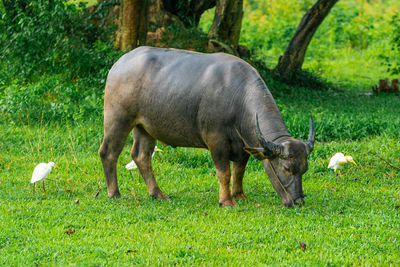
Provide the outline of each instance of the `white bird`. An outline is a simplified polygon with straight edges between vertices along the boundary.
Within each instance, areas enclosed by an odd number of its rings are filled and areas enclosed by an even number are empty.
[[[351,156],[346,156],[342,153],[336,153],[330,160],[328,167],[329,169],[333,169],[335,171],[336,175],[336,179],[338,180],[337,176],[338,178],[337,170],[339,170],[345,163],[350,162],[356,165],[357,165]]]
[[[58,168],[53,161],[48,163],[39,163],[35,168],[33,172],[31,182],[33,185],[33,191],[35,191],[35,183],[38,181],[43,180],[43,189],[45,192],[45,187],[44,180],[49,173],[50,173],[53,167],[54,167]]]
[[[132,160],[132,161],[128,163],[125,167],[125,168],[129,170],[129,171],[137,168],[137,167],[136,163]]]
[[[132,160],[132,161],[128,163],[125,167],[128,171],[129,170],[132,180],[133,180],[133,176],[132,175],[131,170],[138,168],[137,167],[136,163]],[[160,151],[163,152],[163,150],[159,149],[156,145],[152,154],[152,156],[153,158],[156,151]]]

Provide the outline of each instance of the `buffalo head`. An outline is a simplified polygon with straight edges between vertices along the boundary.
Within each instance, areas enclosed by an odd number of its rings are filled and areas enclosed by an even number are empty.
[[[245,142],[245,150],[258,159],[263,161],[265,170],[275,190],[281,196],[283,205],[287,207],[303,204],[305,195],[304,196],[302,185],[302,176],[308,169],[308,165],[307,158],[313,149],[315,137],[312,115],[310,117],[309,138],[305,143],[300,139],[296,139],[290,138],[286,141],[279,144],[266,140],[261,132],[258,121],[258,116],[256,116],[256,130],[258,139],[262,147],[249,147]]]

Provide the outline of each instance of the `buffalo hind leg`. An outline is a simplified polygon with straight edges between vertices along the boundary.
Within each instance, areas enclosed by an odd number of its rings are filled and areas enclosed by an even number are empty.
[[[154,198],[163,199],[169,199],[160,189],[154,176],[152,165],[151,161],[153,152],[155,147],[156,140],[149,135],[141,126],[136,126],[132,132],[134,137],[134,141],[131,153],[132,158],[138,167],[140,173],[144,180],[147,186],[149,194]]]
[[[123,148],[126,139],[130,131],[130,126],[126,122],[117,119],[113,120],[105,120],[104,127],[104,138],[101,146],[99,150],[99,154],[101,158],[107,184],[108,197],[119,197],[120,195],[117,178],[117,164],[118,158]]]
[[[243,183],[242,183],[244,175],[247,162],[249,157],[246,157],[243,161],[239,162],[233,162],[233,169],[232,190],[232,194],[234,198],[239,199],[244,199],[248,197],[244,194],[243,187]]]
[[[213,159],[217,175],[219,179],[220,186],[219,193],[219,205],[223,207],[232,207],[236,205],[236,203],[232,197],[229,186],[231,174],[230,166],[230,162],[228,157],[222,153],[217,152],[211,150],[212,159]]]

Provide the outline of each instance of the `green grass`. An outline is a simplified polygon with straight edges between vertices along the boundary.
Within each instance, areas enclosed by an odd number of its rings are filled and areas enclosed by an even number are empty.
[[[128,139],[118,163],[119,186],[123,197],[108,200],[102,167],[97,151],[102,140],[102,95],[106,73],[118,56],[107,44],[98,43],[87,57],[76,57],[72,62],[75,68],[62,67],[62,74],[53,69],[49,73],[35,72],[33,76],[23,73],[19,76],[13,64],[36,69],[43,68],[21,60],[0,63],[0,266],[54,265],[111,266],[151,265],[220,266],[276,265],[297,266],[335,265],[400,266],[400,157],[400,94],[365,95],[377,79],[387,77],[382,56],[388,56],[393,28],[389,21],[399,6],[398,2],[391,0],[385,6],[379,1],[352,0],[338,3],[319,30],[310,45],[304,67],[328,80],[341,89],[319,90],[288,86],[275,81],[265,72],[263,76],[277,102],[289,131],[295,137],[307,138],[309,113],[314,116],[317,143],[309,159],[309,171],[303,176],[303,187],[307,196],[305,206],[286,209],[270,184],[261,163],[252,158],[247,167],[243,188],[249,199],[239,202],[235,209],[218,208],[218,180],[208,151],[186,148],[163,148],[164,152],[156,154],[153,160],[155,174],[161,189],[170,197],[170,201],[155,200],[148,196],[144,182],[139,182],[138,170],[133,172],[134,182],[123,166],[131,160],[129,155],[132,137]],[[308,5],[300,1],[249,1],[245,2],[245,14],[240,42],[246,45],[269,67],[274,67]],[[171,25],[171,33],[163,41],[165,46],[186,48],[188,42],[200,49],[204,37],[195,30],[181,31]],[[53,160],[60,168],[51,172],[46,183],[47,192],[43,192],[38,184],[36,193],[32,193],[31,174],[36,164]],[[351,155],[359,165],[345,167],[337,184],[333,171],[326,169],[330,158],[336,151]],[[91,62],[103,62],[90,75],[76,78],[76,67],[88,65],[82,58]],[[207,12],[201,22],[204,32],[211,25],[212,11]],[[308,246],[302,251],[299,242]]]
[[[399,94],[388,94],[372,95],[355,92],[354,90],[341,92],[336,90],[311,90],[306,88],[296,87],[290,87],[279,83],[271,79],[268,75],[264,75],[264,79],[276,100],[280,109],[286,125],[289,131],[292,135],[306,139],[308,134],[308,117],[311,113],[314,117],[316,132],[316,138],[321,141],[344,140],[356,140],[378,135],[384,135],[396,138],[400,138],[400,109],[398,108],[400,104]]]
[[[390,127],[383,127],[378,135],[371,134],[362,138],[324,138],[321,126],[328,117],[328,123],[346,129],[346,116],[330,116],[322,110],[334,110],[343,105],[354,122],[353,126],[362,128],[365,121],[356,122],[357,114],[362,118],[374,117],[368,114],[369,106],[374,105],[373,112],[387,123],[392,122],[394,128],[399,129],[398,115],[391,106],[399,103],[398,95],[363,97],[348,93],[326,92],[326,99],[314,91],[286,89],[286,93],[276,93],[279,104],[286,109],[284,116],[291,132],[307,131],[307,119],[295,121],[312,110],[315,115],[318,140],[309,160],[310,169],[303,178],[303,186],[307,195],[305,207],[287,209],[282,207],[280,199],[274,191],[260,163],[254,159],[250,160],[245,176],[244,189],[249,199],[239,202],[235,209],[218,208],[218,181],[209,153],[205,150],[166,147],[162,153],[156,153],[153,160],[155,173],[161,189],[170,196],[170,201],[154,200],[148,196],[144,183],[139,181],[138,171],[133,172],[134,182],[123,166],[130,161],[129,155],[131,140],[130,136],[118,162],[119,183],[122,197],[118,199],[108,199],[100,160],[97,153],[102,137],[102,124],[100,119],[77,122],[18,122],[1,121],[0,188],[0,265],[10,266],[33,265],[148,265],[210,265],[223,266],[246,265],[396,265],[400,264],[400,194],[399,167],[400,141]],[[34,195],[29,180],[36,163],[54,160],[60,168],[52,171],[46,184],[47,190],[44,194],[39,186]],[[329,158],[337,151],[352,155],[359,166],[346,166],[337,184],[332,170],[327,169]],[[304,252],[300,249],[299,241],[308,245]],[[314,112],[322,109],[321,114]]]

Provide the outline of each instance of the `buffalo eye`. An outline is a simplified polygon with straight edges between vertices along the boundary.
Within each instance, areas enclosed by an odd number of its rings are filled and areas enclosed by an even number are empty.
[[[285,171],[290,172],[291,172],[290,168],[287,166],[283,166]]]

